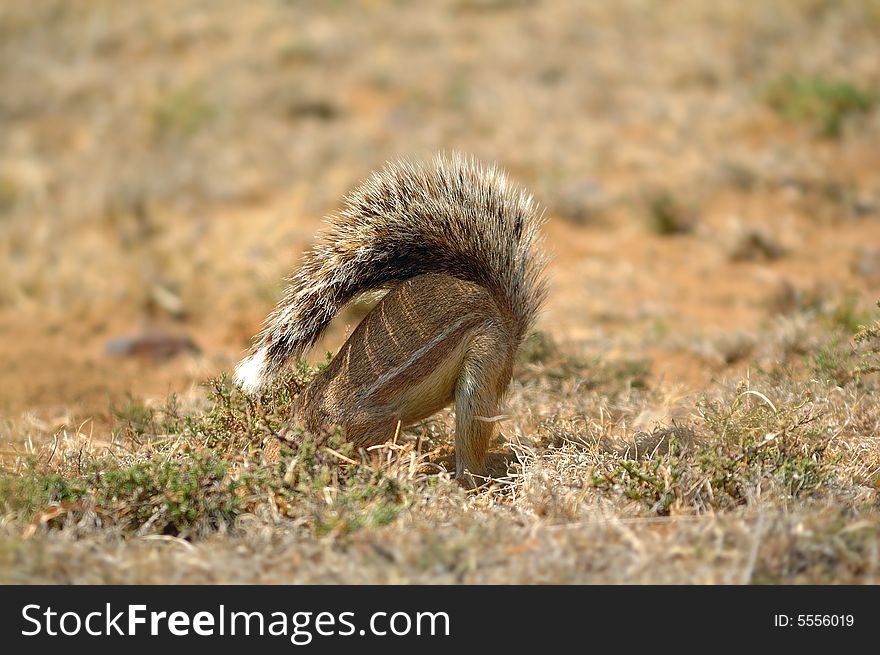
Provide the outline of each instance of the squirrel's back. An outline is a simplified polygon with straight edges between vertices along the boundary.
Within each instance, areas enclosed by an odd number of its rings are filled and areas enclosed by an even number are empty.
[[[256,391],[277,374],[291,360],[301,357],[317,340],[341,307],[361,293],[391,286],[423,274],[440,273],[487,288],[506,316],[510,317],[512,339],[517,346],[533,322],[545,296],[544,261],[538,245],[541,220],[531,195],[510,183],[505,174],[495,166],[485,166],[466,156],[438,156],[428,167],[405,162],[390,164],[370,177],[346,197],[343,209],[329,219],[329,227],[318,244],[304,256],[302,265],[292,277],[280,303],[267,318],[249,356],[236,368],[235,381],[247,391]]]

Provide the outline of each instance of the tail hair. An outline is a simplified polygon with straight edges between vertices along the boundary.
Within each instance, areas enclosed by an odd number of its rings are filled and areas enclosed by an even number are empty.
[[[517,344],[533,323],[546,294],[545,258],[540,249],[539,229],[543,221],[530,194],[508,182],[507,176],[496,165],[484,166],[471,157],[455,153],[450,156],[438,155],[428,167],[404,161],[389,163],[345,197],[343,209],[330,217],[322,239],[306,254],[298,271],[291,278],[282,299],[268,316],[248,356],[236,367],[235,380],[246,391],[255,392],[277,375],[288,362],[301,356],[316,342],[336,314],[359,294],[387,287],[424,273],[445,273],[480,285],[491,291],[514,319]]]

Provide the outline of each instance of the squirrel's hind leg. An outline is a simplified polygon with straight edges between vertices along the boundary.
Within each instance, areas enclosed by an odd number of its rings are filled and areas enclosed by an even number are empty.
[[[467,353],[456,385],[455,396],[456,431],[455,435],[456,477],[462,479],[466,470],[475,475],[484,475],[487,452],[498,422],[503,417],[499,415],[502,398],[512,374],[512,362],[509,339],[501,328],[488,324],[474,336],[467,348]]]

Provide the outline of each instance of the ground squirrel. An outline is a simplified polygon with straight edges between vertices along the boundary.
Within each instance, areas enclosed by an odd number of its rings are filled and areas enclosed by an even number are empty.
[[[297,400],[297,417],[308,430],[330,423],[343,427],[346,438],[365,447],[392,439],[399,422],[403,427],[429,416],[454,401],[456,417],[455,444],[456,474],[484,474],[485,456],[498,418],[501,400],[511,379],[516,351],[533,322],[546,294],[539,230],[542,221],[530,194],[512,185],[502,171],[459,154],[438,157],[427,167],[404,162],[387,165],[345,197],[344,208],[329,219],[330,227],[304,259],[276,308],[270,313],[249,354],[236,368],[235,381],[245,392],[256,392],[289,362],[300,357],[311,347],[344,305],[364,292],[388,288],[385,297],[366,315],[324,371],[314,379]]]

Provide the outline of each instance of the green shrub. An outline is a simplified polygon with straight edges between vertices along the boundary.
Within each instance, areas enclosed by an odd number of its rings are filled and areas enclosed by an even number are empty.
[[[784,118],[813,124],[822,136],[835,138],[840,136],[847,120],[854,116],[869,112],[876,104],[879,96],[875,90],[863,88],[847,81],[825,79],[821,77],[802,76],[787,76],[773,83],[767,87],[764,94],[766,102]]]

